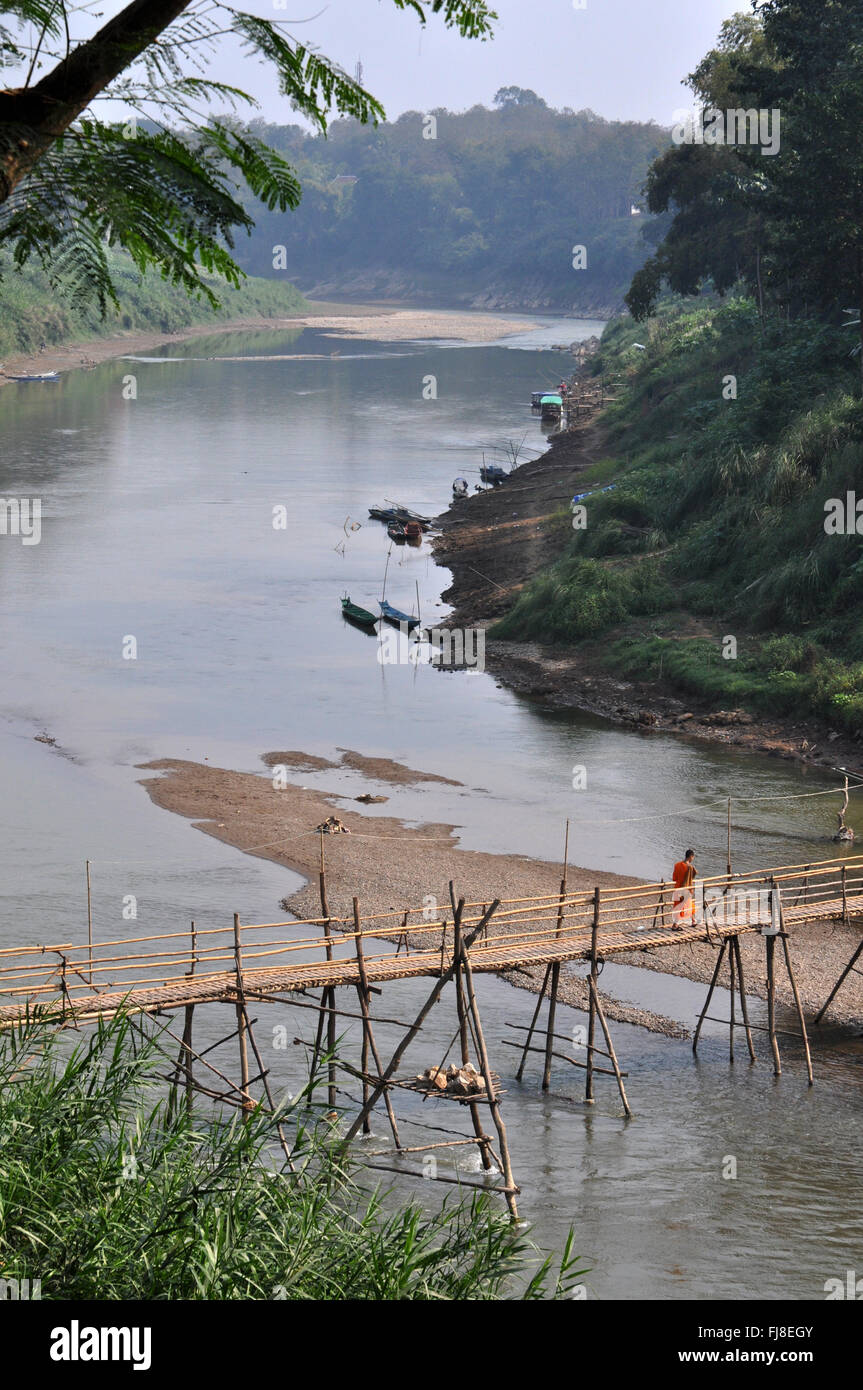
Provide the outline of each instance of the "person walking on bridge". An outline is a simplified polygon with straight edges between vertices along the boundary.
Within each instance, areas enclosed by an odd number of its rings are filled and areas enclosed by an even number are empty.
[[[695,905],[693,887],[697,872],[694,866],[694,849],[686,849],[684,858],[676,863],[673,868],[672,877],[674,888],[672,899],[672,930],[683,930],[685,926],[693,924],[695,916]]]

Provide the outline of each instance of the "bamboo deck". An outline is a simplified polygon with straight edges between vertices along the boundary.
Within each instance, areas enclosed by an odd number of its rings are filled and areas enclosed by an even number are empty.
[[[697,922],[678,930],[667,924],[672,909],[669,884],[645,884],[626,889],[527,899],[500,904],[495,920],[496,934],[473,942],[469,959],[475,973],[500,973],[517,968],[551,966],[693,943],[719,943],[770,926],[769,884],[784,890],[783,917],[785,926],[863,916],[863,855],[852,861],[835,861],[705,880],[703,887],[742,893],[744,918],[730,923]],[[65,942],[53,947],[22,947],[0,951],[0,996],[18,996],[0,1006],[0,1030],[14,1025],[29,1007],[61,1008],[70,1023],[90,1022],[122,1011],[148,1014],[169,1012],[204,1003],[236,1003],[237,969],[233,948],[221,943],[193,948],[131,951],[150,942],[184,941],[184,932],[157,937],[126,938],[92,950]],[[453,940],[449,922],[409,921],[410,912],[373,915],[359,931],[280,941],[253,942],[245,947],[244,987],[247,994],[303,993],[307,990],[362,986],[410,978],[439,976],[452,962]],[[299,948],[326,954],[325,958],[255,967],[253,960],[263,955],[284,955]],[[283,927],[350,925],[346,919],[323,918],[305,923],[250,924],[242,927],[246,936]],[[100,972],[118,973],[160,970],[163,978],[123,984],[99,980]],[[359,945],[401,935],[405,954],[370,955]],[[441,946],[428,947],[426,938],[435,931],[441,934]],[[419,932],[426,939],[411,951],[408,937]],[[465,915],[464,931],[479,919]],[[179,973],[177,967],[190,963],[193,973]],[[222,962],[226,968],[207,970],[207,964]],[[220,937],[218,929],[199,936]]]

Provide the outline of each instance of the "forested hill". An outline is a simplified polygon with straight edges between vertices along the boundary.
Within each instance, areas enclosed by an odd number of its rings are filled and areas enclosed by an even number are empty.
[[[618,307],[633,275],[649,251],[640,233],[647,217],[635,215],[649,163],[669,144],[669,135],[656,125],[605,121],[590,111],[552,110],[531,93],[509,88],[496,96],[497,110],[478,106],[462,114],[412,112],[374,129],[346,119],[333,123],[326,138],[310,135],[299,127],[253,123],[252,130],[293,161],[303,184],[303,200],[296,212],[278,213],[254,204],[255,233],[237,247],[238,260],[254,275],[288,277],[313,297],[389,295],[489,307],[608,312]],[[586,269],[573,268],[573,247],[586,247]],[[284,269],[273,269],[274,247],[284,246]]]

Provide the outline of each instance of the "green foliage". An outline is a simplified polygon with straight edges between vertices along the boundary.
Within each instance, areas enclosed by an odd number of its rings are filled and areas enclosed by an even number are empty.
[[[710,620],[720,633],[748,635],[749,659],[719,660],[717,639],[708,649],[678,635],[664,646],[640,637],[614,650],[623,670],[655,673],[662,654],[663,678],[696,695],[797,716],[815,713],[847,729],[861,729],[863,560],[860,536],[825,533],[825,503],[860,490],[859,462],[863,451],[863,406],[852,393],[855,372],[840,328],[809,321],[761,326],[753,301],[737,297],[718,306],[669,304],[660,317],[637,329],[630,320],[612,322],[603,336],[598,370],[622,380],[606,413],[609,443],[618,459],[615,490],[586,500],[588,527],[572,533],[562,558],[531,581],[494,634],[513,639],[537,638],[560,642],[610,634],[635,615],[660,613],[672,628],[685,627],[693,614]],[[578,484],[579,493],[607,477],[604,468]],[[736,379],[736,400],[722,394],[729,375]],[[647,350],[632,351],[636,331]]]
[[[513,1231],[499,1200],[482,1193],[472,1201],[447,1202],[430,1214],[413,1201],[395,1207],[379,1191],[369,1195],[326,1124],[304,1128],[305,1092],[278,1115],[292,1144],[293,1173],[274,1142],[274,1117],[255,1112],[248,1124],[167,1111],[159,1075],[164,1065],[153,1041],[133,1036],[134,1024],[120,1018],[71,1041],[48,1021],[31,1021],[0,1039],[0,1278],[40,1279],[42,1300],[341,1300],[565,1298],[579,1275],[569,1238],[555,1272],[521,1231]]]
[[[765,154],[759,143],[728,142],[682,143],[664,152],[650,169],[646,190],[648,207],[660,220],[649,229],[654,237],[660,225],[664,235],[653,257],[636,273],[626,301],[632,313],[642,321],[654,311],[663,282],[679,294],[696,295],[706,285],[721,294],[741,283],[757,299],[762,314],[823,316],[837,323],[849,304],[859,311],[863,301],[863,229],[860,212],[863,189],[863,163],[859,135],[863,117],[863,11],[858,0],[833,0],[817,6],[805,0],[762,0],[753,16],[739,15],[724,23],[718,47],[707,54],[688,82],[702,108],[697,124],[701,135],[710,134],[717,112],[725,116],[734,110],[772,113],[761,137],[778,136],[778,147]]]
[[[191,298],[182,287],[168,283],[154,270],[141,275],[127,255],[105,252],[109,274],[117,295],[117,305],[109,304],[104,318],[88,298],[82,304],[74,294],[74,281],[68,294],[58,296],[42,269],[27,267],[14,273],[0,258],[0,300],[0,355],[37,352],[43,342],[49,346],[130,331],[171,333],[198,323],[218,323],[233,319],[285,317],[302,312],[309,306],[293,285],[247,277],[238,289],[212,277],[208,280],[220,307]]]
[[[289,160],[303,183],[303,203],[289,219],[248,202],[257,229],[237,258],[246,270],[272,275],[272,247],[285,245],[290,273],[307,287],[372,271],[396,275],[447,301],[461,295],[481,304],[500,297],[590,308],[619,304],[630,278],[645,254],[631,209],[651,158],[665,145],[666,136],[656,125],[605,121],[590,112],[559,111],[523,98],[504,101],[496,111],[479,106],[461,114],[435,110],[436,139],[423,138],[425,116],[413,111],[373,130],[345,120],[332,123],[326,141],[299,128],[251,123],[250,130]],[[572,247],[577,241],[589,247],[587,269],[572,269]]]
[[[191,0],[174,22],[148,28],[140,6],[130,5],[111,21],[112,33],[91,32],[70,47],[68,0],[18,0],[3,7],[11,22],[0,26],[0,66],[12,74],[0,111],[0,244],[12,249],[16,267],[36,256],[54,285],[71,291],[76,306],[91,298],[103,313],[117,299],[104,244],[124,248],[142,271],[152,266],[191,293],[217,304],[208,272],[236,286],[242,273],[231,253],[235,228],[250,230],[253,222],[237,196],[243,183],[265,208],[282,212],[297,205],[301,187],[288,161],[252,135],[235,129],[228,118],[212,119],[211,107],[257,107],[254,95],[206,76],[207,60],[216,54],[225,35],[239,37],[246,53],[273,67],[283,95],[323,133],[332,112],[358,123],[377,123],[385,114],[379,102],[334,62],[290,33],[285,24],[238,11],[221,0]],[[488,37],[495,15],[482,0],[392,0],[397,9],[411,9],[423,25],[432,13],[470,39]],[[94,98],[122,103],[143,119],[145,129],[97,120],[88,109]],[[78,6],[75,31],[81,34],[82,16],[102,18]],[[29,25],[39,37],[31,51]],[[128,55],[118,73],[118,54]]]

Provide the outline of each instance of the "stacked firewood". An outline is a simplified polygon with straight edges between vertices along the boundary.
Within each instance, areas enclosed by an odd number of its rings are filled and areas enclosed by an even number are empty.
[[[431,1067],[416,1075],[416,1081],[423,1089],[458,1095],[471,1095],[485,1092],[487,1083],[471,1062],[467,1062],[464,1066],[451,1065],[447,1068],[440,1066]]]

